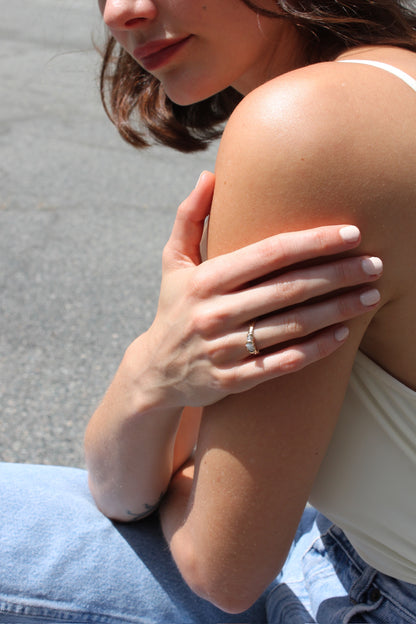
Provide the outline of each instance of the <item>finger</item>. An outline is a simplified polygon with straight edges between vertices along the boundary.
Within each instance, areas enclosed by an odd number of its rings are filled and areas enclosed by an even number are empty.
[[[275,271],[303,261],[339,253],[355,248],[360,243],[360,231],[354,226],[346,225],[320,227],[302,231],[279,234],[223,255],[210,259],[209,263],[204,263],[207,281],[212,280],[213,286],[216,282],[218,292],[228,292],[237,288],[243,284]],[[217,280],[220,272],[223,280]]]
[[[221,303],[222,308],[232,310],[232,316],[229,321],[233,323],[243,322],[285,308],[302,303],[310,299],[322,296],[342,289],[349,288],[378,279],[382,273],[383,267],[382,261],[376,257],[361,256],[348,258],[289,272],[240,292],[223,295]],[[227,318],[225,313],[222,318]]]
[[[201,175],[195,188],[191,193],[179,206],[171,235],[165,249],[165,256],[164,260],[170,262],[192,262],[196,264],[200,264],[200,244],[204,226],[204,220],[210,211],[215,181],[215,175],[205,170]]]
[[[337,325],[363,314],[376,307],[380,301],[380,292],[373,288],[366,288],[340,295],[327,300],[297,307],[290,310],[255,321],[253,334],[255,345],[261,354],[263,350],[272,348],[279,349],[279,345],[304,338],[326,328]],[[234,364],[249,357],[249,353],[246,347],[247,336],[251,321],[249,321],[237,330],[225,333],[220,337],[210,342],[211,358],[215,365]]]
[[[299,370],[334,353],[344,343],[348,336],[348,330],[343,326],[326,329],[298,344],[287,347],[277,352],[248,359],[237,366],[232,366],[222,369],[219,381],[225,389],[229,387],[232,393],[242,392],[250,389],[259,384]]]
[[[257,347],[260,351],[283,343],[305,337],[325,328],[344,322],[361,315],[376,307],[380,301],[380,293],[377,289],[371,288],[347,293],[322,302],[297,307],[289,311],[256,321],[254,334]],[[243,357],[247,357],[247,351],[241,347],[245,344],[246,332],[242,330],[240,338],[240,351]]]

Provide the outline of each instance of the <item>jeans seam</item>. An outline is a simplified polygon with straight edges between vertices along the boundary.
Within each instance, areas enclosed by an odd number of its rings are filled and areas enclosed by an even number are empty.
[[[363,602],[353,606],[345,615],[343,619],[342,624],[348,624],[353,616],[357,614],[361,614],[370,613],[378,608],[381,604],[383,600],[383,597],[380,597],[377,603],[372,604],[368,604]]]
[[[82,622],[88,623],[93,621],[97,624],[111,624],[114,622],[120,622],[120,624],[139,624],[137,618],[133,619],[129,616],[100,613],[89,611],[79,611],[63,607],[53,607],[27,604],[25,605],[4,598],[0,600],[0,614],[9,614],[17,616],[42,617],[53,618],[68,624]]]
[[[346,548],[341,540],[334,534],[332,530],[336,525],[331,525],[333,526],[329,527],[323,535],[328,535],[329,533],[331,537],[337,545],[340,548],[359,574],[362,574],[364,571],[364,567],[360,566],[360,565]]]
[[[393,605],[394,605],[396,609],[404,614],[409,617],[409,621],[413,624],[414,623],[416,623],[416,618],[415,614],[407,610],[407,608],[404,608],[402,604],[396,600],[389,594],[388,594],[378,587],[377,583],[375,583],[375,584],[379,590],[384,599],[385,600],[389,602]]]

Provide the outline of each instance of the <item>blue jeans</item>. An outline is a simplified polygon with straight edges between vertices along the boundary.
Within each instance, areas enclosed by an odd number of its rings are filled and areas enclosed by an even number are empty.
[[[416,587],[381,575],[360,560],[342,533],[314,510],[306,509],[289,557],[282,573],[250,610],[240,615],[228,615],[194,595],[183,582],[172,560],[155,515],[137,524],[113,524],[97,510],[89,494],[85,471],[77,469],[0,463],[0,622],[10,624],[84,623],[117,624],[216,624],[224,623],[275,624],[337,624],[364,622],[375,624],[416,624]]]
[[[416,585],[401,582],[378,572],[361,559],[341,530],[312,508],[307,508],[304,513],[291,550],[281,573],[277,578],[266,599],[267,621],[273,624],[416,624]]]

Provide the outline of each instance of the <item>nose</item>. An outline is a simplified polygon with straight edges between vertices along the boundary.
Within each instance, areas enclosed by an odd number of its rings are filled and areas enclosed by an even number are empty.
[[[104,2],[100,1],[104,22],[110,29],[117,30],[129,30],[154,19],[157,13],[157,9],[153,0],[105,0]]]

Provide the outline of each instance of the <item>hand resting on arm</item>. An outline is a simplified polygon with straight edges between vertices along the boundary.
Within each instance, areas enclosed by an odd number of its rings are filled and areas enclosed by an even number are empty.
[[[152,512],[167,489],[173,473],[190,457],[198,435],[201,410],[183,407],[209,405],[229,395],[247,390],[262,382],[301,368],[336,351],[346,338],[340,323],[367,310],[360,298],[364,288],[350,290],[321,302],[304,303],[295,325],[285,309],[315,297],[375,280],[379,272],[363,257],[330,260],[329,256],[353,249],[360,243],[357,229],[338,225],[272,237],[231,253],[201,263],[200,244],[205,218],[210,211],[214,182],[214,175],[205,172],[196,188],[180,207],[172,233],[163,254],[163,274],[158,312],[152,326],[129,346],[112,383],[90,422],[86,434],[86,455],[91,490],[100,509],[111,518],[123,521],[138,519]],[[256,339],[260,348],[267,349],[267,355],[251,358],[244,347],[250,319],[267,314],[256,326]],[[283,269],[315,257],[325,257],[319,267]],[[278,346],[292,338],[299,340],[295,347]]]

